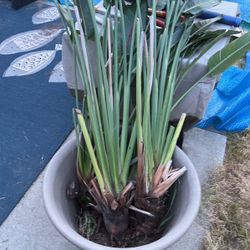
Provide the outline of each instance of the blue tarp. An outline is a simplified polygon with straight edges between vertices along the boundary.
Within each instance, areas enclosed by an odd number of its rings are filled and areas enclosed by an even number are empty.
[[[219,131],[230,132],[238,132],[243,131],[249,127],[250,123],[250,68],[242,70],[236,67],[231,67],[226,71],[224,72],[220,81],[214,92],[211,100],[208,105],[205,115],[203,119],[198,125],[198,127],[203,128],[213,128]]]
[[[204,129],[211,128],[219,131],[226,132],[240,132],[245,130],[250,127],[250,53],[248,53],[246,57],[246,66],[243,70],[236,67],[231,67],[224,72],[217,86],[209,103],[203,119],[197,126]],[[240,4],[241,16],[244,21],[250,22],[250,0],[234,0],[230,2],[236,2]]]

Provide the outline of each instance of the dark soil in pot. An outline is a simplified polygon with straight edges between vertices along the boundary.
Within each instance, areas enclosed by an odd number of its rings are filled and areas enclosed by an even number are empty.
[[[90,201],[92,197],[86,197],[86,191],[84,194],[86,198],[82,199],[83,191],[79,192],[79,195],[69,198],[73,198],[77,200],[78,211],[76,215],[76,222],[79,234],[88,239],[96,243],[106,246],[119,247],[123,248],[128,247],[133,247],[145,245],[155,241],[161,238],[166,229],[166,223],[170,222],[172,212],[171,210],[177,189],[178,182],[170,188],[170,189],[167,195],[156,202],[161,203],[161,211],[159,211],[154,218],[148,216],[131,210],[127,208],[128,216],[128,221],[123,221],[126,217],[118,216],[115,222],[110,218],[105,218],[105,223],[102,215],[95,209],[93,203],[89,202],[93,205],[86,205],[86,201]],[[122,227],[124,223],[128,223],[127,229],[124,234],[119,237],[112,237],[104,225],[110,222],[115,226]]]

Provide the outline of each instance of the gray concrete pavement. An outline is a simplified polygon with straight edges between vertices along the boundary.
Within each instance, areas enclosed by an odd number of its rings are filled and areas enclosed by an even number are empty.
[[[75,250],[79,249],[75,247],[61,236],[54,227],[51,223],[45,211],[43,203],[42,188],[42,184],[43,180],[44,172],[43,172],[25,195],[9,216],[4,222],[0,228],[0,250]]]
[[[206,184],[210,173],[223,164],[227,140],[225,136],[197,128],[194,128],[185,133],[185,138],[183,144],[183,149],[189,157],[193,163],[196,169],[202,186]],[[179,240],[176,244],[169,248],[169,250],[203,250],[203,240],[205,236],[208,225],[203,215],[200,213],[197,217],[190,229],[187,232],[180,241]]]

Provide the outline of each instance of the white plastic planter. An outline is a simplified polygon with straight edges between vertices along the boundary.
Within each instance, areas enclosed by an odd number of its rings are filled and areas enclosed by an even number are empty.
[[[66,198],[66,189],[68,186],[75,178],[76,146],[76,138],[72,138],[62,146],[52,159],[49,164],[44,178],[43,191],[45,205],[48,215],[59,232],[75,245],[84,250],[111,250],[118,249],[120,248],[107,247],[90,241],[78,234],[75,221],[75,214],[76,212],[74,202]],[[197,214],[200,206],[201,192],[199,180],[194,166],[184,152],[180,149],[176,147],[174,158],[174,166],[186,166],[187,171],[181,179],[178,186],[177,195],[175,200],[173,209],[174,213],[172,219],[167,226],[165,233],[160,239],[152,243],[140,247],[124,248],[119,249],[142,250],[165,250],[181,238],[191,225]]]

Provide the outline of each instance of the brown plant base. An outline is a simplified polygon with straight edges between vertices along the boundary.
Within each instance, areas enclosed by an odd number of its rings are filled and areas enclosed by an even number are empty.
[[[171,205],[174,199],[176,191],[176,187],[175,185],[169,190],[169,194],[159,199],[144,199],[139,200],[140,205],[146,209],[151,213],[158,216],[152,217],[130,210],[129,209],[128,220],[124,221],[121,214],[120,220],[118,214],[109,218],[105,218],[105,225],[102,215],[94,207],[88,206],[83,206],[79,208],[77,216],[76,215],[78,230],[79,234],[88,239],[94,242],[105,246],[120,247],[133,247],[145,245],[155,241],[161,238],[166,227],[160,227],[161,223],[165,220],[168,221],[170,218],[169,214],[171,211]],[[107,224],[107,220],[115,226],[119,225],[120,228],[127,227],[127,229],[123,235],[119,237],[112,236],[106,229]],[[114,223],[114,218],[119,221],[119,223]]]
[[[135,200],[135,206],[139,208],[149,212],[154,215],[156,215],[154,217],[150,217],[139,213],[136,214],[137,218],[137,219],[140,223],[138,226],[141,231],[145,233],[150,232],[159,226],[159,225],[165,216],[167,208],[166,203],[167,205],[167,196],[163,196],[163,197],[159,199],[146,197],[142,197]]]
[[[129,213],[128,228],[123,236],[119,238],[115,238],[110,236],[105,227],[103,220],[99,214],[94,209],[90,209],[86,210],[80,209],[77,218],[77,223],[80,234],[84,237],[94,242],[105,246],[120,247],[133,247],[145,245],[157,240],[161,237],[163,232],[157,228],[155,228],[149,232],[145,232],[141,230],[141,226],[138,226],[136,213]]]

